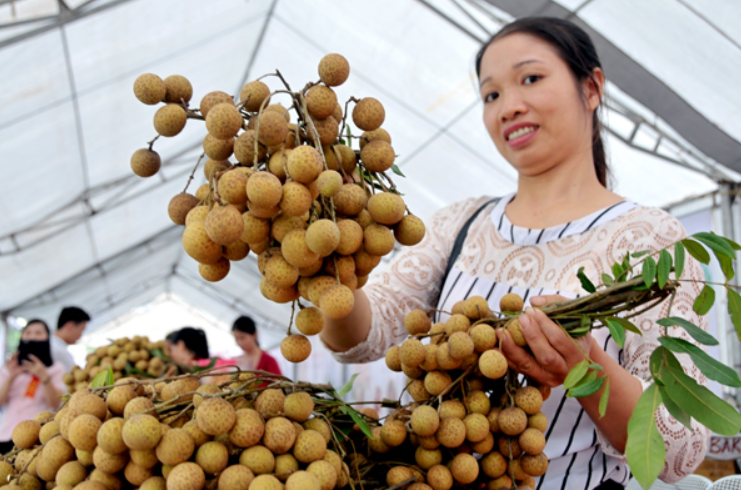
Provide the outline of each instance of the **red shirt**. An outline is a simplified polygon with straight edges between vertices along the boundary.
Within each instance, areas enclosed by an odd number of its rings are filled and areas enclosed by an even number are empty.
[[[262,351],[260,359],[257,365],[252,369],[260,371],[263,371],[278,375],[283,375],[275,358],[266,352]],[[252,368],[248,365],[246,355],[243,355],[233,359],[233,360],[241,369],[248,370]]]

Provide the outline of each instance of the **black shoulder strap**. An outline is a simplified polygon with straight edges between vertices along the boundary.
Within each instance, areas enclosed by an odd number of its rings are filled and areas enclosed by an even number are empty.
[[[486,207],[495,202],[499,201],[499,197],[488,201],[474,212],[469,218],[460,230],[457,236],[450,254],[447,265],[440,288],[443,288],[450,272],[461,251],[469,229],[472,223],[476,218]]]

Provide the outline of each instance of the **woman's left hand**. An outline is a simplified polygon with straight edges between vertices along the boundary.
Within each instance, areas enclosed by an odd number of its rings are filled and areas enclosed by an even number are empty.
[[[531,352],[516,345],[506,330],[500,331],[501,348],[508,360],[510,368],[528,376],[543,385],[554,387],[562,385],[571,368],[588,357],[593,343],[591,335],[587,335],[577,339],[572,338],[558,325],[551,320],[540,310],[528,307],[520,317],[521,330]],[[564,296],[539,296],[531,299],[531,304],[540,307],[553,302],[568,300]]]
[[[39,378],[42,382],[46,382],[49,377],[46,367],[41,360],[32,354],[29,356],[30,360],[23,360],[23,368],[28,372]]]

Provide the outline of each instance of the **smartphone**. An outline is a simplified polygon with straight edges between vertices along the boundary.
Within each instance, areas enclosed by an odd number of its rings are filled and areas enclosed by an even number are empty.
[[[47,367],[51,366],[53,363],[50,352],[50,345],[49,341],[27,341],[21,340],[19,344],[18,354],[18,364],[21,365],[24,360],[31,360],[30,355],[34,355]]]

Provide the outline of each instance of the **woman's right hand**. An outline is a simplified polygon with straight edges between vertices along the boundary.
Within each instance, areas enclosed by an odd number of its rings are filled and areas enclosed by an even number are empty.
[[[19,365],[18,360],[18,352],[15,352],[6,364],[6,369],[8,370],[10,379],[14,379],[23,372],[23,368]]]

